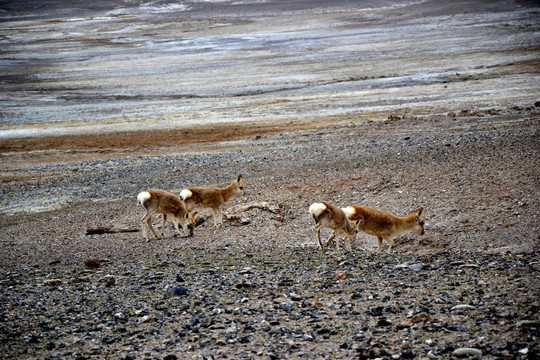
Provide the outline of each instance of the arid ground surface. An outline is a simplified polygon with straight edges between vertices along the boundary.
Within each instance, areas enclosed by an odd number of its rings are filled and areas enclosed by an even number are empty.
[[[451,7],[430,1],[336,2],[331,6],[314,2],[248,2],[234,6],[226,2],[152,3],[97,2],[67,9],[53,1],[33,10],[15,2],[3,4],[0,32],[0,101],[1,226],[0,245],[0,358],[152,359],[423,358],[453,358],[457,349],[473,348],[485,358],[538,359],[540,242],[539,71],[539,9],[526,2],[455,2]],[[404,216],[422,206],[428,223],[424,235],[400,235],[391,254],[376,255],[376,238],[359,232],[351,254],[338,249],[316,249],[308,206],[321,199],[343,206],[360,203]],[[215,230],[210,209],[199,209],[199,224],[193,237],[177,236],[168,222],[164,238],[143,241],[139,221],[145,211],[136,205],[137,192],[156,187],[178,193],[187,185],[224,186],[241,173],[247,194],[224,205],[225,225]]]

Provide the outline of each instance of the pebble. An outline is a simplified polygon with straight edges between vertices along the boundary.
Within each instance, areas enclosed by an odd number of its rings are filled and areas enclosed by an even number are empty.
[[[451,308],[451,311],[458,310],[471,310],[476,309],[475,307],[467,304],[460,304]]]
[[[402,263],[404,264],[400,264],[393,267],[393,271],[394,270],[406,269],[409,268],[409,264],[407,263]]]
[[[63,281],[60,279],[49,279],[44,281],[44,285],[49,286],[59,286],[63,284]]]
[[[155,317],[151,315],[145,315],[147,316],[143,316],[140,321],[142,323],[148,323],[153,322],[155,321]]]
[[[529,327],[540,327],[540,321],[538,320],[522,320],[515,324],[516,328]]]
[[[175,286],[170,290],[170,294],[178,296],[184,296],[188,294],[188,290],[185,288],[181,286]]]
[[[470,355],[479,357],[482,356],[482,351],[478,349],[474,348],[459,348],[453,351],[453,355],[457,356]]]
[[[462,269],[479,269],[479,266],[475,264],[463,264],[465,265],[461,265],[457,268],[461,270]]]
[[[424,268],[425,264],[423,263],[416,263],[408,266],[409,268],[410,269],[414,271],[420,271]]]

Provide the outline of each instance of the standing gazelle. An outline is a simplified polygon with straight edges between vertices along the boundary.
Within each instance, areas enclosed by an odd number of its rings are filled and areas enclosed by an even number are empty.
[[[185,203],[189,212],[196,207],[203,207],[212,208],[214,219],[214,224],[216,228],[223,224],[223,215],[220,206],[236,195],[245,195],[243,180],[242,175],[240,175],[229,185],[224,188],[191,187],[181,191],[180,196]]]
[[[384,238],[389,244],[388,253],[390,253],[394,243],[393,239],[397,236],[404,233],[412,231],[419,235],[423,235],[424,231],[425,217],[422,215],[423,207],[414,212],[404,217],[398,217],[386,212],[366,206],[357,205],[353,205],[343,209],[347,217],[351,220],[362,220],[357,229],[378,238],[378,251],[381,252]]]
[[[142,232],[147,241],[149,240],[146,232],[145,221],[156,238],[159,238],[152,225],[152,215],[157,214],[162,214],[163,220],[161,231],[161,236],[163,236],[165,224],[167,219],[167,215],[170,215],[174,225],[178,234],[181,235],[178,225],[180,223],[183,229],[188,236],[192,236],[194,230],[196,213],[190,214],[187,210],[179,197],[167,191],[158,189],[149,189],[138,194],[137,198],[140,205],[146,209],[146,213],[141,220]]]
[[[328,247],[332,242],[336,235],[343,233],[348,252],[352,252],[351,244],[354,240],[357,232],[356,228],[361,221],[357,219],[356,223],[350,222],[341,208],[326,202],[321,202],[319,203],[314,203],[310,206],[309,211],[316,223],[313,228],[313,232],[319,249],[323,248],[320,238],[320,234],[321,228],[328,228],[333,230],[325,244],[324,247]],[[338,241],[336,241],[337,246],[339,247]]]

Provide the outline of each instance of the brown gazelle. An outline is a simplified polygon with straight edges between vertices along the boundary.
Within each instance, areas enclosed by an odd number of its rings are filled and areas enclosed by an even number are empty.
[[[191,187],[181,191],[180,196],[185,203],[188,210],[189,211],[197,207],[206,207],[212,209],[214,217],[214,224],[216,228],[223,224],[223,215],[220,206],[222,205],[236,195],[245,195],[243,180],[242,175],[240,175],[229,185],[224,188]]]
[[[163,236],[167,216],[170,215],[177,232],[181,235],[178,225],[180,223],[183,229],[188,236],[192,236],[194,230],[196,213],[190,214],[186,209],[183,203],[179,197],[167,191],[158,189],[149,189],[138,194],[137,198],[140,205],[146,209],[146,214],[142,217],[141,222],[143,236],[149,241],[144,223],[146,223],[156,238],[159,238],[152,225],[152,216],[155,214],[162,214],[163,220],[161,231],[161,236]]]
[[[358,220],[362,220],[357,229],[378,238],[378,251],[381,253],[383,238],[389,243],[388,253],[390,253],[394,243],[393,239],[397,236],[404,233],[412,231],[419,235],[423,235],[424,231],[425,217],[422,215],[423,207],[405,217],[398,217],[386,212],[366,206],[357,205],[351,205],[343,210],[348,218],[353,221]]]
[[[314,203],[310,206],[309,211],[316,223],[313,228],[313,232],[319,249],[329,246],[337,235],[343,233],[346,245],[348,251],[352,252],[351,244],[354,240],[357,232],[356,228],[360,220],[355,223],[349,221],[342,209],[327,202],[320,202],[318,203]],[[324,246],[321,244],[320,235],[321,228],[328,228],[333,230]],[[336,242],[336,243],[339,248],[338,241]]]

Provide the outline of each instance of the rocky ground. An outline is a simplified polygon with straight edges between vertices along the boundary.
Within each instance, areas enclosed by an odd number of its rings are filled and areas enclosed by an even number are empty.
[[[487,358],[537,359],[539,354],[540,184],[537,3],[526,1],[459,2],[419,1],[310,1],[181,2],[116,1],[78,2],[68,10],[58,1],[0,3],[0,102],[0,358],[13,359],[321,359],[433,359],[472,356]],[[391,254],[378,255],[376,238],[359,233],[351,254],[341,249],[316,249],[308,205],[323,200],[342,206],[361,203],[404,216],[422,206],[427,222],[425,235],[400,235]],[[164,238],[143,241],[139,222],[145,211],[136,205],[136,194],[148,188],[162,188],[177,193],[187,186],[225,186],[242,173],[247,194],[224,205],[224,227],[214,229],[211,211],[202,209],[194,237],[177,236],[168,222]]]
[[[254,133],[246,128],[243,139],[191,144],[185,152],[147,156],[136,154],[112,159],[41,163],[35,167],[50,176],[4,181],[2,194],[33,194],[47,189],[52,194],[68,190],[68,200],[59,209],[41,212],[8,214],[3,216],[1,321],[2,357],[11,358],[218,358],[451,358],[459,348],[475,348],[487,358],[536,358],[538,351],[539,308],[538,203],[538,109],[503,109],[407,119],[393,118],[381,123],[354,121],[330,127]],[[425,236],[403,235],[391,255],[376,255],[376,238],[359,233],[352,255],[341,250],[317,250],[311,234],[312,221],[306,211],[310,203],[324,199],[343,206],[355,203],[371,205],[402,215],[423,205],[428,222]],[[183,187],[196,184],[225,186],[242,172],[247,192],[245,198],[235,198],[225,206],[225,225],[214,230],[211,212],[203,209],[193,238],[175,236],[169,223],[164,239],[143,241],[138,222],[144,211],[135,205],[135,195],[146,187],[157,186],[179,192]],[[108,193],[113,200],[102,200]]]

